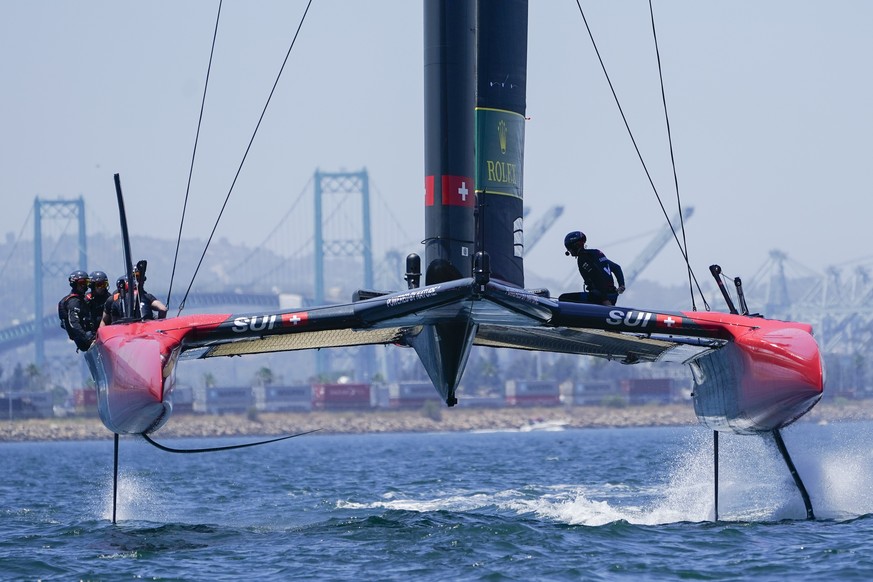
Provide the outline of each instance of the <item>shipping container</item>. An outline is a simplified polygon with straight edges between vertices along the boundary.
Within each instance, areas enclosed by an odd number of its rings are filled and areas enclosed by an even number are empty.
[[[504,396],[469,396],[462,394],[458,394],[458,408],[501,408],[507,405]]]
[[[253,406],[252,389],[248,386],[243,387],[199,387],[194,389],[194,397],[193,410],[198,413],[216,415],[245,413]]]
[[[388,385],[388,407],[394,409],[417,409],[423,407],[429,400],[440,404],[441,398],[431,382],[403,382],[395,384]]]
[[[173,404],[173,414],[190,414],[194,412],[194,389],[189,386],[178,386],[178,385],[173,388],[173,392],[169,399]]]
[[[365,384],[341,383],[343,384],[316,384],[312,386],[312,407],[317,410],[345,410],[368,409],[372,408],[371,395],[371,384]]]
[[[302,411],[310,411],[312,407],[312,387],[307,385],[279,386],[270,385],[266,386],[257,386],[253,388],[256,409],[260,411],[269,412]]]
[[[560,389],[558,383],[553,381],[517,380],[511,380],[506,382],[505,398],[507,406],[557,406],[561,404],[560,397]]]
[[[98,414],[97,407],[97,392],[95,388],[83,388],[74,390],[73,399],[75,411],[77,415],[88,416],[95,416]]]
[[[611,380],[587,380],[585,381],[576,383],[573,387],[572,404],[582,406],[591,406],[602,405],[617,401],[619,398],[623,403],[627,403],[627,397],[622,391],[618,382]]]
[[[622,390],[627,396],[629,404],[670,403],[673,399],[673,380],[668,378],[646,378],[644,379],[628,379],[622,380]]]
[[[42,392],[12,392],[0,393],[0,418],[5,418],[9,420],[41,418],[50,418],[54,416],[52,392],[40,391]]]

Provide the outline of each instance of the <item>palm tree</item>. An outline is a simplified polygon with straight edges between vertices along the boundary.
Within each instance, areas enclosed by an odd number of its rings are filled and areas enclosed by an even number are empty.
[[[38,390],[42,388],[42,374],[40,368],[34,363],[30,363],[25,370],[25,375],[27,379],[27,387],[31,390]]]
[[[255,379],[256,384],[263,386],[269,386],[275,381],[275,377],[273,372],[271,368],[264,366],[266,367],[262,367],[256,372]]]

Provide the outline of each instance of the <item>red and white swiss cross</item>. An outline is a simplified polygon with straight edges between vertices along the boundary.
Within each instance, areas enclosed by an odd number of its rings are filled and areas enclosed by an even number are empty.
[[[308,321],[308,312],[296,312],[294,313],[290,313],[282,314],[282,322],[283,326],[289,326],[291,327],[305,325]]]
[[[441,189],[441,202],[443,206],[456,206],[475,207],[475,190],[472,178],[462,176],[444,175],[439,177]],[[433,206],[435,201],[435,176],[427,176],[425,180],[425,202],[426,206]]]
[[[682,328],[682,317],[666,314],[656,314],[656,319],[658,327],[677,328]]]

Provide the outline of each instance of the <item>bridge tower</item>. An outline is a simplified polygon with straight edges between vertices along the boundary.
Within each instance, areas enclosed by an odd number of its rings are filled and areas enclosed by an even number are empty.
[[[315,269],[315,301],[318,306],[327,303],[325,268],[325,259],[349,259],[360,258],[363,272],[360,281],[365,289],[372,289],[374,282],[370,214],[368,172],[364,169],[358,172],[323,172],[316,170],[314,178],[315,188],[315,218],[314,241]],[[358,350],[359,358],[357,368],[365,381],[372,376],[373,363],[372,348]],[[317,350],[316,355],[316,370],[318,375],[323,377],[330,369],[329,350]],[[344,277],[348,278],[352,274],[343,268]]]
[[[788,257],[784,252],[775,249],[770,251],[769,255],[775,267],[770,277],[765,308],[765,312],[768,317],[776,317],[777,313],[780,316],[785,317],[790,309],[791,303],[789,296],[784,264]]]
[[[71,271],[78,269],[87,270],[87,249],[84,201],[81,195],[78,199],[68,200],[60,199],[54,200],[34,199],[34,268],[35,298],[34,309],[35,323],[34,328],[35,362],[41,369],[45,361],[44,330],[44,279],[46,275],[55,278],[68,275]],[[54,221],[68,225],[74,220],[77,227],[77,244],[78,252],[76,258],[69,253],[59,256],[44,257],[43,248],[43,220],[50,223]]]

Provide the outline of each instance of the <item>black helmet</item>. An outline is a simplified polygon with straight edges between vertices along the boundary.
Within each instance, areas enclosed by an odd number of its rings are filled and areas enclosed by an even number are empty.
[[[98,288],[104,288],[108,287],[108,278],[105,272],[101,271],[94,271],[89,275],[90,281],[90,286],[92,291]]]
[[[576,256],[579,250],[584,246],[587,241],[586,235],[580,231],[572,231],[565,236],[564,243],[567,250],[565,254]]]
[[[136,263],[134,270],[134,274],[135,278],[139,284],[145,283],[146,279],[147,260],[141,260]]]
[[[121,276],[117,278],[116,282],[116,286],[117,290],[121,291],[125,291],[127,286],[127,277],[125,276]]]
[[[76,270],[71,272],[68,278],[70,286],[74,289],[83,283],[87,286],[89,281],[89,276],[85,271],[81,270]]]

